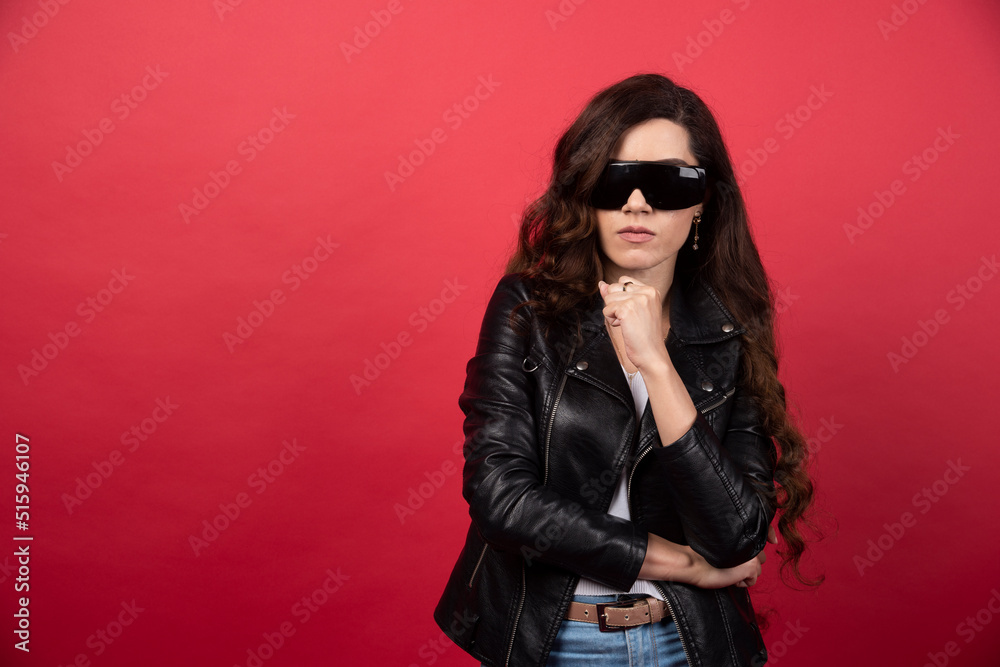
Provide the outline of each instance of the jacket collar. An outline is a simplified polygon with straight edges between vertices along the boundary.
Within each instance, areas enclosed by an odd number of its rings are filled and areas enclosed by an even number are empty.
[[[667,343],[674,339],[682,345],[700,344],[721,342],[745,332],[742,326],[725,306],[709,285],[697,278],[692,285],[686,288],[678,281],[674,280],[670,289],[670,320],[671,328]],[[592,332],[606,331],[603,313],[604,301],[598,292],[593,298],[582,320],[582,327]]]

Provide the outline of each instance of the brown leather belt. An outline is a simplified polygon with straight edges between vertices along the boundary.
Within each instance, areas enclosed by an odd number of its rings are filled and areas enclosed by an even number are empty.
[[[650,623],[655,623],[670,617],[669,611],[664,602],[651,596],[646,598],[594,604],[571,602],[566,618],[570,620],[580,621],[598,624],[601,632],[608,632]]]

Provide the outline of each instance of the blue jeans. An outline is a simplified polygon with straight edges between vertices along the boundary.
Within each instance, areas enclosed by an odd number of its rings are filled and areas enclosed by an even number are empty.
[[[596,624],[564,619],[556,636],[546,664],[550,667],[569,665],[576,667],[598,667],[617,666],[640,667],[687,667],[686,657],[673,619],[650,624],[646,624],[611,632],[601,632]],[[573,598],[576,602],[591,603],[615,602],[620,596],[612,595],[588,596],[578,595]]]

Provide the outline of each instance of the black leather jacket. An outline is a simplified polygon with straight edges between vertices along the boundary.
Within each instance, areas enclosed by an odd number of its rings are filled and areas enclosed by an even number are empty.
[[[699,283],[685,291],[676,280],[671,289],[668,353],[699,411],[693,426],[668,448],[662,445],[648,404],[641,420],[603,321],[603,300],[598,293],[582,318],[582,343],[569,323],[546,340],[531,309],[520,309],[531,319],[531,334],[519,337],[506,320],[513,307],[529,298],[530,283],[519,274],[502,277],[487,307],[475,356],[468,362],[466,384],[458,403],[466,415],[463,489],[472,520],[462,551],[434,613],[435,621],[456,644],[488,665],[544,665],[581,574],[624,592],[633,585],[644,559],[648,531],[693,548],[715,567],[731,567],[748,561],[763,549],[774,509],[761,489],[773,489],[775,446],[762,429],[756,406],[737,385],[742,328],[709,286]],[[733,586],[715,591],[667,581],[654,582],[669,603],[691,667],[760,666],[768,659],[747,590]],[[631,522],[606,513],[625,465]]]

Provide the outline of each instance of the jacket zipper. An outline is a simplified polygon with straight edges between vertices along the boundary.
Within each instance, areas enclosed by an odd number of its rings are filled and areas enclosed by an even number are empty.
[[[473,572],[469,580],[468,587],[471,588],[475,579],[476,575],[485,555],[486,551],[488,547],[488,545],[484,540],[484,544],[480,554]]]
[[[509,642],[507,653],[504,664],[507,667],[508,666],[519,621],[520,616],[522,612],[524,604],[526,591],[525,566],[522,558],[522,587],[520,600]]]
[[[685,638],[677,621],[677,617],[665,591],[658,581],[652,580],[652,583],[660,593],[667,608],[675,622],[675,626],[689,667],[693,667]],[[634,516],[631,505],[630,489],[631,481],[631,474],[630,474],[626,494],[629,507],[630,516]],[[636,464],[646,453],[653,448],[649,447],[636,459]],[[632,471],[634,473],[635,465]]]
[[[661,594],[669,612],[674,620],[675,624],[685,657],[689,667],[693,667],[685,638],[681,632],[679,623],[677,623],[677,619],[672,606],[666,593],[657,581],[652,581],[654,585]]]
[[[631,515],[631,506],[630,502],[631,490],[631,482],[638,465],[648,452],[652,450],[652,444],[641,451],[634,462],[627,481],[627,497],[629,501]],[[703,408],[699,411],[703,414],[717,407],[726,401],[735,391],[735,386],[719,399],[710,405]]]
[[[547,485],[547,480],[549,468],[549,458],[550,444],[556,410],[562,395],[568,376],[564,373],[558,390],[554,400],[547,429],[545,444],[544,462],[543,485]]]
[[[703,414],[719,406],[727,400],[731,396],[735,393],[736,388],[735,386],[732,388],[718,400],[711,404],[705,407],[700,410]]]
[[[626,497],[629,505],[630,516],[633,516],[631,504],[631,485],[634,474],[640,462],[644,456],[652,450],[652,446],[650,445],[641,452],[634,462],[627,481]]]

